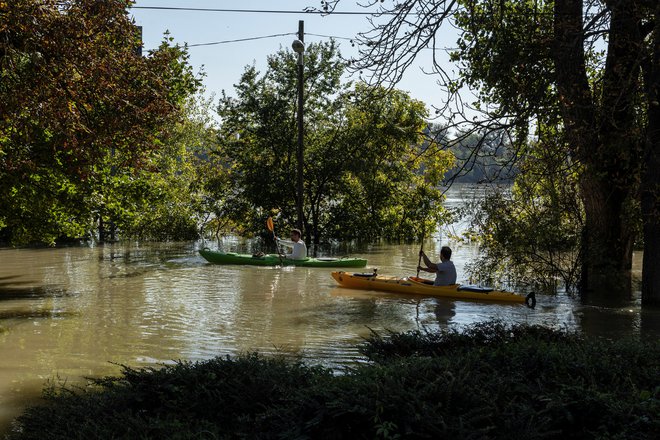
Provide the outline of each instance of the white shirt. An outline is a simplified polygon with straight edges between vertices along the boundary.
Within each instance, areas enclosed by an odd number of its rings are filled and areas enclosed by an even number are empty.
[[[446,261],[442,262],[436,263],[437,270],[434,285],[437,286],[451,285],[456,283],[457,276],[455,267],[453,261]]]
[[[305,242],[301,238],[296,242],[280,239],[278,238],[279,243],[292,248],[292,252],[285,254],[286,258],[297,260],[306,259],[307,257],[307,250]]]

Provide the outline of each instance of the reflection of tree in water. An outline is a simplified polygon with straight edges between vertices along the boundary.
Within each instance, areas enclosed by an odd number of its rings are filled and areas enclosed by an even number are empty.
[[[660,310],[646,309],[642,309],[638,307],[609,308],[589,306],[584,306],[578,314],[580,321],[580,325],[583,333],[592,336],[599,336],[613,339],[617,339],[632,335],[638,335],[643,338],[653,338],[657,339],[660,335]]]

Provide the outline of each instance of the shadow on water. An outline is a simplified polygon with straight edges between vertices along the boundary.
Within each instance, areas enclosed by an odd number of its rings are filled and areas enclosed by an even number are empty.
[[[0,278],[0,301],[5,302],[27,300],[71,297],[75,295],[61,288],[53,286],[33,286],[31,282],[18,281],[19,276],[8,276]],[[37,310],[30,308],[20,308],[16,309],[0,309],[0,321],[5,320],[23,320],[42,319],[65,318],[76,316],[78,314],[55,310]]]
[[[35,286],[28,282],[11,281],[9,282],[2,281],[11,277],[4,277],[0,282],[0,301],[5,301],[27,299],[59,298],[64,297],[75,296],[75,295],[61,288],[53,286]]]
[[[15,310],[13,311],[4,311],[0,312],[0,321],[4,320],[17,319],[27,320],[38,319],[48,319],[69,318],[81,315],[80,314],[55,310]]]

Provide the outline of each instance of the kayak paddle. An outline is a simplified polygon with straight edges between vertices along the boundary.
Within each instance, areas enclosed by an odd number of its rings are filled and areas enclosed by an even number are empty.
[[[281,265],[283,265],[282,256],[280,250],[278,241],[274,231],[274,225],[272,217],[269,216],[266,222],[267,227],[269,231],[273,234],[273,238],[274,238],[277,250],[278,256],[279,256]]]

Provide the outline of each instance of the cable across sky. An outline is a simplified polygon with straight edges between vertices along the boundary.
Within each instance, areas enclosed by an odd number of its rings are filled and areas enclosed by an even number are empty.
[[[238,42],[251,41],[279,37],[292,35],[296,35],[295,31],[290,33],[286,33],[276,34],[264,36],[243,38],[239,39],[228,40],[213,42],[205,43],[189,44],[186,46],[191,47],[208,46],[221,44],[236,43]]]
[[[242,9],[231,9],[209,8],[177,7],[153,6],[131,6],[131,9],[160,10],[186,11],[201,12],[213,12],[236,13],[247,13],[270,14],[302,14],[325,15],[360,15],[364,16],[373,15],[373,12],[347,11],[334,11],[330,13],[322,11],[309,9],[303,10],[264,10]],[[379,15],[393,15],[393,13],[379,13]]]

